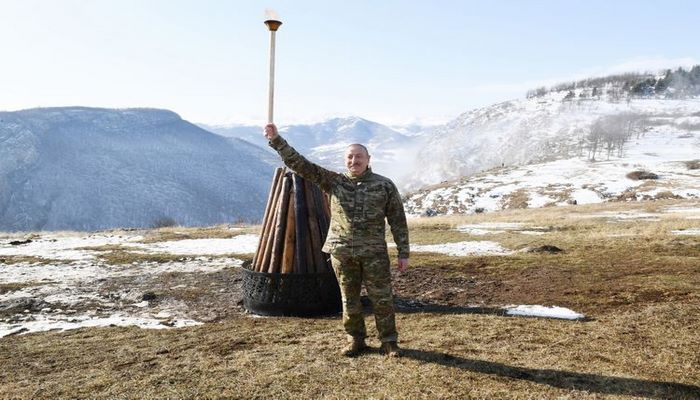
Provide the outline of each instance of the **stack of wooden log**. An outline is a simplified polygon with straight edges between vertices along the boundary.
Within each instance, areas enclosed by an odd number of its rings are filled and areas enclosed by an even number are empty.
[[[257,272],[291,274],[321,273],[332,271],[328,257],[321,250],[327,234],[330,221],[329,205],[327,199],[318,186],[283,168],[276,168],[268,199],[257,250],[252,263],[252,269]]]

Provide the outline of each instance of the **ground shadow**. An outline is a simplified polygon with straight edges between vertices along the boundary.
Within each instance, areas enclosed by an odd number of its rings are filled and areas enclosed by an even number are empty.
[[[444,353],[404,348],[402,352],[402,357],[409,358],[424,362],[431,363],[473,372],[529,381],[569,390],[577,390],[600,394],[633,396],[656,399],[700,399],[700,387],[672,382],[651,381],[639,379],[599,375],[594,374],[545,369],[537,369],[513,366],[494,362],[462,358]]]
[[[475,314],[494,315],[508,317],[513,317],[518,316],[507,314],[507,310],[501,307],[471,306],[448,305],[400,297],[395,297],[395,309],[397,313],[411,314],[412,313],[426,313],[449,314]],[[595,320],[589,317],[586,317],[574,320],[579,322],[584,321],[589,322]],[[369,299],[363,299],[363,304],[370,305]],[[547,317],[538,317],[542,319]]]
[[[440,304],[438,303],[429,302],[406,298],[396,297],[395,300],[395,311],[401,313],[429,313],[452,314],[486,314],[502,316],[507,316],[505,309],[498,307],[466,306]]]

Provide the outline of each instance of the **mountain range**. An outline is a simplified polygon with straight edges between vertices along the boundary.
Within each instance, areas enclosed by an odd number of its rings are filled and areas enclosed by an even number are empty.
[[[13,112],[0,112],[0,230],[11,231],[56,230],[94,230],[118,227],[148,227],[160,224],[207,225],[227,222],[260,220],[275,161],[267,152],[240,139],[225,138],[202,129],[182,119],[174,112],[152,109],[129,109],[119,110],[77,107],[33,109]]]
[[[655,198],[700,198],[700,89],[700,67],[688,73],[667,71],[658,75],[623,75],[582,81],[529,91],[526,97],[466,112],[444,125],[435,127],[390,127],[358,117],[334,118],[317,124],[280,126],[280,133],[307,158],[333,170],[344,171],[343,152],[350,143],[363,143],[370,149],[372,170],[393,179],[404,195],[408,213],[418,215],[481,212],[508,208]],[[261,219],[274,167],[280,165],[279,157],[268,147],[260,126],[196,126],[168,110],[65,107],[0,112],[0,230],[93,230],[120,227],[145,227],[165,224],[202,225]]]
[[[391,178],[398,183],[403,182],[412,168],[415,155],[423,142],[423,135],[428,128],[415,125],[397,128],[393,128],[355,116],[340,118],[333,118],[319,123],[311,124],[280,125],[280,134],[298,151],[314,162],[334,171],[345,171],[344,152],[347,146],[354,143],[364,144],[370,150],[373,171]],[[241,125],[225,126],[200,125],[204,128],[224,136],[238,138],[267,149],[276,157],[276,153],[269,147],[262,133],[262,127]]]

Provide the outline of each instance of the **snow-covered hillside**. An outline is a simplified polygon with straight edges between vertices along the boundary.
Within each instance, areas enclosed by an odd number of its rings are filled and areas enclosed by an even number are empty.
[[[415,169],[405,187],[414,190],[424,186],[457,179],[497,167],[517,166],[532,163],[577,157],[589,150],[591,129],[601,118],[628,115],[630,124],[635,123],[635,130],[640,131],[656,126],[665,126],[676,131],[678,136],[686,132],[700,130],[700,99],[654,99],[634,98],[627,101],[612,101],[608,96],[579,98],[582,89],[575,92],[574,100],[565,100],[567,91],[553,92],[541,97],[510,101],[470,111],[431,133],[427,138],[428,145],[423,148],[415,160]],[[679,142],[678,146],[685,146],[685,142]]]
[[[693,131],[679,130],[675,123],[678,119],[670,119],[636,136],[627,146],[622,157],[613,155],[608,159],[604,158],[600,161],[591,161],[587,155],[514,167],[500,167],[454,182],[448,182],[423,189],[408,196],[405,204],[408,214],[424,215],[484,212],[511,208],[540,207],[552,205],[583,204],[617,200],[625,201],[670,198],[700,198],[700,130]],[[655,174],[658,179],[634,179],[637,170]]]
[[[222,138],[181,119],[177,114],[166,110],[143,109],[112,110],[76,107],[26,110],[0,113],[0,230],[93,230],[117,227],[148,227],[163,221],[169,221],[184,225],[204,225],[245,220],[256,220],[261,217],[272,172],[272,157],[266,152],[241,140]]]

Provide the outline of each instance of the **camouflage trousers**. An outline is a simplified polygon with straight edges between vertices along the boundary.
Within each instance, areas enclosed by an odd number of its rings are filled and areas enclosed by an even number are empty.
[[[393,297],[391,284],[390,263],[386,247],[380,248],[354,248],[346,246],[337,246],[331,253],[332,264],[341,290],[343,313],[343,326],[349,338],[364,339],[367,335],[360,297],[362,283],[365,286],[368,296],[371,301],[379,338],[382,342],[397,341],[398,337],[396,329]]]

